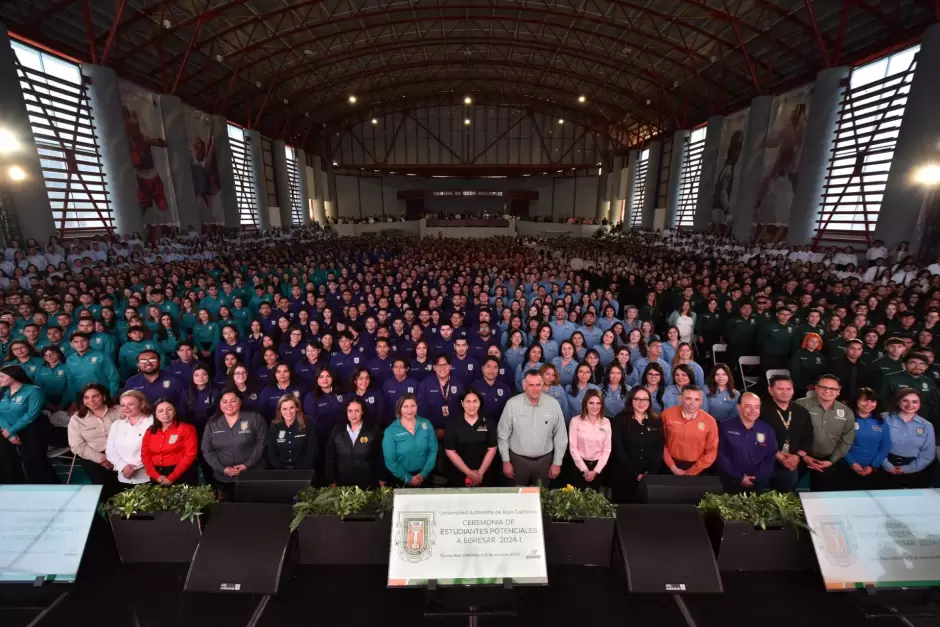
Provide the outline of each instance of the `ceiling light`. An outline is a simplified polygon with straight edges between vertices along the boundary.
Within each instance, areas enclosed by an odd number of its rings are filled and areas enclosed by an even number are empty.
[[[304,115],[304,117],[309,118],[309,112],[305,112]]]
[[[581,94],[578,98],[578,102],[583,104],[584,103],[586,102],[586,96],[582,95]]]
[[[255,85],[257,88],[261,88],[262,84],[260,81],[256,81],[255,84]]]
[[[465,96],[463,100],[463,101],[465,105],[469,105],[472,104],[472,98],[469,96]]]
[[[469,118],[465,118],[464,123],[465,126],[469,126],[471,124],[471,120]]]
[[[311,56],[315,53],[313,51],[309,49],[306,49],[303,51],[305,55],[310,56]]]
[[[224,60],[224,56],[221,54],[217,54],[215,58],[216,58],[217,62],[222,63]]]
[[[14,181],[23,181],[26,177],[26,173],[23,168],[17,165],[12,165],[8,171],[10,179]]]
[[[355,104],[357,101],[358,100],[356,96],[354,95],[350,95],[348,98],[348,102],[351,104]]]
[[[934,164],[927,164],[915,170],[915,182],[923,186],[930,187],[936,186],[940,181],[940,165]]]
[[[377,125],[378,124],[378,120],[376,118],[372,118],[371,122],[373,125]]]
[[[558,124],[564,124],[564,119],[559,118],[558,120]]]
[[[172,25],[171,21],[168,19],[164,19],[162,22],[163,27],[166,29],[171,29]]]
[[[287,105],[289,103],[288,99],[284,98],[286,99],[283,99],[283,104]]]
[[[646,105],[649,106],[651,104],[651,100],[647,99],[646,101]]]
[[[333,166],[338,166],[338,162],[334,160],[332,163]]]
[[[16,152],[20,146],[19,142],[15,135],[8,129],[0,129],[0,154],[7,154]]]

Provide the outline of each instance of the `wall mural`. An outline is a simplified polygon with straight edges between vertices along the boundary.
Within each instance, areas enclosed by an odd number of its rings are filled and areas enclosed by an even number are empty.
[[[797,182],[797,173],[802,151],[812,90],[811,84],[774,97],[768,134],[764,152],[764,175],[762,179],[755,210],[755,238],[759,241],[781,241],[786,238],[792,205]]]
[[[152,93],[141,91],[134,85],[122,81],[121,95],[125,129],[129,144],[132,164],[136,174],[138,200],[143,223],[147,227],[160,225],[179,226],[178,210],[170,172],[166,138],[161,109],[156,98]]]
[[[183,106],[187,145],[189,150],[195,194],[202,224],[224,224],[223,204],[220,192],[221,184],[213,135],[214,133],[213,120],[211,116],[199,110]]]
[[[718,164],[712,204],[711,231],[730,234],[733,215],[736,210],[737,193],[740,186],[735,184],[740,174],[742,154],[749,113],[749,109],[744,109],[725,117],[722,127],[721,138],[719,145]]]

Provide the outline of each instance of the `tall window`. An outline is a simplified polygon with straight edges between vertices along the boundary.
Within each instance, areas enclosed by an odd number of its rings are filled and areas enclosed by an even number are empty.
[[[632,197],[630,200],[630,223],[631,227],[638,227],[642,226],[643,218],[642,213],[645,200],[646,183],[649,161],[649,149],[645,149],[638,154],[633,180]]]
[[[10,43],[16,55],[18,78],[28,114],[55,223],[61,237],[84,236],[114,232],[114,221],[92,116],[86,81],[81,75],[78,65],[15,41]]]
[[[288,175],[291,208],[292,226],[303,226],[303,203],[301,198],[300,183],[300,171],[296,153],[293,148],[289,146],[285,146],[285,152]]]
[[[256,193],[252,170],[253,166],[252,161],[253,157],[250,145],[242,129],[231,124],[227,127],[232,156],[232,161],[237,203],[240,219],[240,225],[245,228],[258,228],[258,217],[256,211]]]
[[[833,151],[829,163],[816,230],[816,239],[831,239],[869,243],[878,218],[916,63],[919,45],[854,69],[843,92]]]
[[[682,160],[681,175],[679,181],[677,204],[676,227],[693,227],[699,185],[701,175],[702,159],[707,128],[703,127],[692,131],[686,144]]]

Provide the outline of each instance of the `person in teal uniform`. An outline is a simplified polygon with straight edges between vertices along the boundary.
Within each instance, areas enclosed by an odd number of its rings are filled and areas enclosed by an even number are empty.
[[[96,351],[113,360],[116,359],[117,351],[114,338],[107,332],[100,332],[96,331],[96,324],[92,319],[84,318],[78,321],[76,330],[89,336],[90,349]],[[72,333],[68,333],[69,345],[71,348],[71,341]],[[66,357],[69,355],[63,351]]]
[[[233,304],[230,311],[233,319],[241,337],[245,337],[248,335],[253,317],[251,310],[244,306],[244,298],[236,296],[233,300]]]
[[[150,350],[155,352],[159,355],[162,367],[166,362],[164,355],[156,341],[145,339],[145,328],[135,326],[128,329],[127,340],[121,347],[119,351],[119,372],[123,381],[137,373],[137,356],[142,352],[146,350]]]
[[[57,411],[68,407],[74,399],[66,399],[65,395],[68,388],[67,371],[65,365],[66,358],[61,350],[57,347],[50,346],[43,349],[42,356],[44,363],[37,371],[32,379],[35,384],[41,387],[45,394],[47,407],[53,411]]]
[[[13,365],[0,368],[0,456],[0,483],[58,484],[59,480],[47,457],[48,437],[50,425],[43,412],[45,404],[45,395],[41,387],[33,384],[21,366]]]
[[[418,416],[418,406],[416,396],[407,392],[399,399],[396,409],[397,418],[384,432],[382,448],[385,465],[400,486],[405,487],[428,487],[430,483],[428,479],[436,463],[438,452],[438,443],[435,431],[429,420]]]
[[[66,359],[66,375],[68,386],[65,395],[65,400],[70,406],[76,402],[77,393],[90,383],[97,383],[107,388],[112,397],[116,396],[120,383],[120,377],[117,369],[112,359],[96,351],[90,350],[89,336],[80,332],[75,332],[70,338],[73,351]]]
[[[205,309],[210,313],[213,319],[217,317],[219,308],[226,303],[220,296],[219,291],[217,286],[213,284],[208,287],[206,296],[200,301],[199,306],[200,310]]]
[[[180,330],[188,335],[192,337],[194,329],[199,322],[198,315],[198,311],[196,310],[192,299],[188,298],[184,298],[182,301],[182,309],[179,320]]]
[[[13,365],[19,365],[30,378],[34,377],[37,370],[42,366],[43,362],[41,357],[37,350],[27,341],[22,339],[12,341],[5,358],[4,366]]]
[[[153,338],[156,342],[161,352],[169,361],[177,358],[176,350],[180,342],[186,339],[183,333],[171,315],[163,312],[160,316],[160,325],[153,334]]]
[[[197,354],[200,360],[208,363],[212,360],[216,348],[221,338],[221,331],[218,325],[213,321],[213,317],[209,310],[201,307],[198,313],[199,321],[193,329],[193,339],[196,345]]]

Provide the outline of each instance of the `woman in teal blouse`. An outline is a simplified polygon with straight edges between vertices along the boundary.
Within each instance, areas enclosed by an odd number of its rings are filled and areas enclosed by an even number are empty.
[[[200,360],[209,363],[213,356],[216,347],[220,340],[220,328],[212,319],[211,313],[207,309],[203,308],[198,311],[198,321],[193,330],[193,338],[197,351]]]
[[[45,404],[45,394],[41,388],[33,384],[22,367],[14,365],[0,368],[0,437],[0,483],[58,484],[58,478],[47,457],[48,434],[49,424],[42,412]]]
[[[37,351],[25,340],[20,339],[12,341],[9,346],[4,363],[4,367],[14,365],[20,366],[24,370],[25,374],[32,379],[44,362]]]
[[[416,396],[407,392],[399,399],[396,410],[397,419],[385,430],[382,445],[383,454],[386,466],[401,487],[429,487],[428,478],[437,461],[438,444],[434,429],[429,420],[419,416]]]
[[[40,386],[45,394],[47,406],[53,411],[67,408],[72,402],[66,402],[65,395],[68,388],[68,381],[64,355],[58,347],[50,346],[43,349],[42,354],[44,362],[32,378],[36,385]]]

